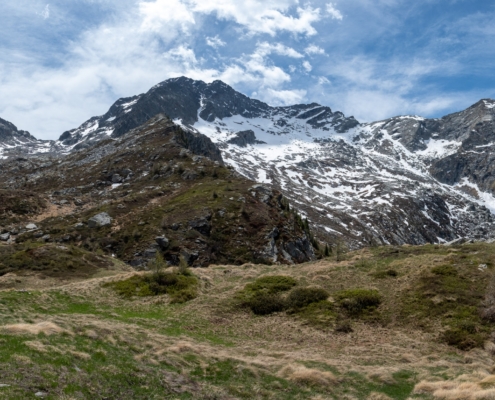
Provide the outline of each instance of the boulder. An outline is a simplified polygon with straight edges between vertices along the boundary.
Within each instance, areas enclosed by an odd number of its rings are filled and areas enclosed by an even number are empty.
[[[187,180],[193,180],[197,179],[198,175],[196,172],[188,169],[189,170],[183,171],[185,172],[181,175],[182,179]]]
[[[256,184],[250,188],[250,192],[251,191],[259,195],[260,200],[265,203],[269,203],[273,196],[273,193],[271,188],[262,184]]]
[[[187,249],[183,248],[180,252],[181,257],[184,259],[186,263],[190,266],[194,263],[194,261],[198,259],[199,255],[198,252],[194,252]]]
[[[115,175],[112,175],[111,179],[112,183],[117,184],[117,183],[121,183],[123,181],[123,177],[118,174],[113,174]]]
[[[211,230],[211,225],[209,221],[206,218],[202,217],[204,218],[199,218],[195,220],[189,222],[189,226],[193,229],[194,229],[200,233],[207,236],[210,234]]]
[[[155,238],[156,243],[160,246],[160,248],[164,249],[168,248],[169,244],[170,244],[169,240],[165,237],[164,236],[160,236]]]
[[[27,230],[35,230],[39,228],[33,223],[29,223],[31,224],[27,224],[26,227]]]
[[[112,221],[112,218],[105,212],[97,214],[88,220],[88,225],[90,228],[94,228],[107,226],[111,225]]]
[[[7,233],[0,235],[0,241],[8,241],[10,238],[10,233]]]

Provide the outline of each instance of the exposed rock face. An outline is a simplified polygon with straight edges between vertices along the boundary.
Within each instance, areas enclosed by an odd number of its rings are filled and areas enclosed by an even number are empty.
[[[251,130],[247,130],[245,131],[237,132],[235,137],[228,140],[227,143],[236,145],[242,147],[247,147],[248,145],[259,144],[267,144],[264,142],[256,140],[256,138],[255,133]]]
[[[118,100],[103,116],[91,118],[78,128],[63,133],[59,139],[61,144],[70,148],[82,148],[109,136],[114,138],[118,137],[143,124],[155,115],[162,113],[174,120],[179,120],[186,126],[194,126],[199,121],[213,122],[238,115],[248,119],[257,118],[266,118],[274,113],[280,115],[279,125],[284,126],[290,118],[304,119],[312,127],[317,127],[329,131],[329,124],[339,132],[344,132],[360,124],[353,117],[347,118],[340,112],[333,113],[330,108],[314,103],[307,105],[299,105],[288,107],[271,107],[265,103],[250,98],[236,91],[231,87],[220,81],[215,81],[210,84],[182,77],[165,81],[151,88],[147,93],[132,97]]]
[[[47,141],[39,140],[26,131],[20,130],[13,124],[5,120],[0,118],[0,159],[11,157],[20,157],[38,153],[45,153],[57,151],[57,144],[53,141]]]

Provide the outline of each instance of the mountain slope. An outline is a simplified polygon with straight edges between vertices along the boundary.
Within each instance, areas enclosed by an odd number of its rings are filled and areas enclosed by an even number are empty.
[[[116,140],[158,113],[165,113],[186,131],[204,133],[220,148],[223,159],[245,177],[272,186],[283,193],[316,226],[320,240],[333,243],[343,238],[352,247],[374,244],[416,244],[451,241],[461,237],[480,239],[492,238],[495,226],[491,210],[495,210],[493,160],[490,149],[493,145],[495,101],[483,100],[464,111],[438,119],[404,116],[367,124],[360,124],[353,118],[316,103],[283,107],[272,107],[260,101],[251,99],[218,80],[209,84],[182,77],[161,82],[144,94],[118,100],[103,116],[92,118],[78,128],[64,133],[56,145],[65,154],[87,148],[107,139]]]
[[[26,131],[19,130],[16,126],[9,122],[0,118],[0,160],[8,158],[10,156],[14,156],[45,153],[51,151],[52,145],[55,143],[52,141],[45,141],[39,140]]]
[[[298,263],[315,259],[315,253],[311,243],[308,228],[298,221],[297,215],[288,212],[286,202],[280,193],[262,185],[258,185],[225,166],[219,150],[207,137],[198,133],[183,130],[163,115],[158,115],[146,123],[114,140],[101,140],[95,146],[72,153],[60,159],[17,158],[3,163],[0,173],[0,185],[11,189],[8,199],[13,205],[0,218],[0,233],[7,233],[5,239],[17,243],[58,242],[82,247],[88,250],[115,256],[141,269],[160,252],[170,265],[177,265],[181,257],[190,265],[203,266],[218,262],[240,264],[248,262],[280,263]],[[28,194],[35,195],[31,202],[22,207],[14,205],[22,203]],[[0,261],[0,274],[8,272],[18,264],[2,266]],[[26,224],[36,221],[36,228],[27,229]]]

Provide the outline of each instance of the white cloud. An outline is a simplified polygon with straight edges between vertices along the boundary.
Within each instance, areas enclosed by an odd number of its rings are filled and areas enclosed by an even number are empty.
[[[299,104],[305,100],[307,91],[303,90],[277,90],[269,88],[262,93],[256,93],[257,97],[261,99],[269,104],[273,106],[283,106],[288,105]]]
[[[228,20],[234,21],[252,34],[256,34],[263,33],[275,36],[278,32],[283,31],[311,36],[316,34],[316,29],[312,26],[315,22],[319,21],[322,17],[318,8],[315,9],[308,5],[302,7],[298,7],[298,0],[273,0],[268,3],[263,0],[246,0],[242,1],[228,0],[190,0],[195,12],[207,14],[216,14],[218,18]],[[290,9],[296,7],[296,16],[290,14]]]
[[[180,0],[156,0],[152,2],[148,2],[142,1],[138,4],[140,13],[142,18],[141,26],[141,30],[145,32],[150,32],[168,34],[174,32],[174,37],[176,33],[175,29],[179,28],[183,31],[187,31],[188,26],[195,23],[195,18],[189,7]]]
[[[304,56],[292,48],[286,46],[280,43],[272,44],[266,42],[261,42],[263,43],[258,43],[257,48],[255,54],[259,56],[264,57],[273,53],[293,58],[303,58]]]
[[[48,19],[50,16],[50,5],[48,4],[47,3],[42,12],[36,13],[43,18],[44,20]]]
[[[318,80],[318,84],[322,85],[326,84],[330,84],[331,82],[325,77],[319,77]]]
[[[326,7],[327,8],[327,12],[331,17],[333,19],[339,20],[343,20],[343,16],[341,12],[337,9],[333,3],[328,3]]]
[[[312,66],[308,61],[304,61],[302,65],[306,72],[311,72],[312,70]]]
[[[305,50],[306,53],[310,55],[317,54],[325,54],[325,50],[318,46],[317,45],[311,44]]]
[[[222,40],[220,39],[218,35],[217,35],[213,37],[207,37],[206,40],[207,45],[213,47],[213,48],[217,48],[225,46],[227,44]]]

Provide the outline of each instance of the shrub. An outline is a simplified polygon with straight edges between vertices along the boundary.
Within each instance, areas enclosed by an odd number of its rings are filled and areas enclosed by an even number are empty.
[[[371,309],[378,307],[381,302],[381,295],[377,290],[363,289],[351,289],[338,292],[335,295],[336,300],[339,302],[340,306],[352,314],[357,314],[361,313],[366,310]]]
[[[240,291],[236,295],[236,300],[241,307],[250,308],[256,315],[266,315],[275,312],[283,311],[287,308],[287,304],[280,294],[293,288],[297,283],[296,279],[286,276],[275,276],[266,276],[259,278],[255,281],[246,285],[244,289]]]
[[[176,272],[165,272],[159,271],[146,275],[137,275],[122,281],[108,283],[103,286],[107,287],[111,287],[120,295],[127,298],[135,296],[143,297],[148,296],[153,296],[165,294],[169,294],[171,298],[171,303],[182,303],[197,297],[197,278],[188,272],[187,274],[183,274]]]
[[[294,288],[289,294],[287,301],[287,305],[292,308],[302,308],[307,306],[310,304],[315,303],[326,300],[329,296],[329,293],[323,289],[319,288]]]
[[[446,276],[457,276],[458,272],[455,267],[454,267],[450,265],[441,265],[443,266],[438,266],[431,269],[431,272],[437,275]]]
[[[250,291],[255,292],[262,291],[266,291],[270,293],[277,293],[290,290],[297,285],[297,281],[293,278],[288,276],[280,276],[275,275],[271,276],[266,276],[259,278],[254,282],[246,285],[244,291]]]
[[[281,296],[280,294],[268,293],[259,293],[251,298],[247,303],[248,307],[252,310],[254,314],[259,315],[266,315],[271,314],[277,312],[284,311],[287,307],[285,300]]]
[[[393,269],[390,269],[386,270],[378,271],[372,274],[373,277],[380,279],[391,277],[396,277],[398,276],[398,272],[395,270]]]
[[[484,339],[482,335],[477,333],[475,328],[473,325],[472,329],[469,327],[459,327],[448,330],[444,332],[442,336],[442,340],[449,345],[454,346],[462,350],[469,350],[483,345]]]

